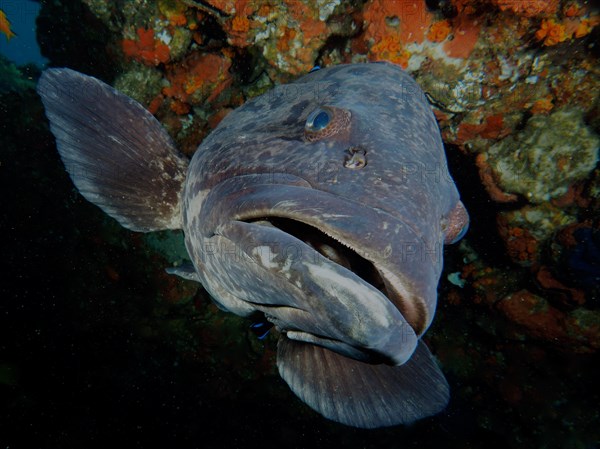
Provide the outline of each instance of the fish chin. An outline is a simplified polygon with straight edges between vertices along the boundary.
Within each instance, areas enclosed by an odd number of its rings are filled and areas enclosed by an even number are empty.
[[[375,251],[368,252],[368,249],[355,247],[341,237],[336,238],[334,230],[324,230],[305,222],[294,219],[272,216],[251,220],[251,222],[265,226],[274,227],[302,241],[309,247],[333,263],[347,270],[360,278],[367,285],[375,288],[404,315],[413,328],[418,332],[424,330],[418,319],[422,313],[420,303],[414,300],[414,295],[406,288],[406,282],[374,257]],[[308,222],[311,217],[307,217]]]
[[[429,323],[435,307],[437,283],[439,279],[438,265],[420,258],[414,261],[402,256],[404,240],[419,242],[422,236],[412,224],[379,209],[309,186],[300,180],[272,176],[256,175],[229,178],[213,187],[203,200],[197,222],[202,223],[205,243],[218,236],[248,255],[245,266],[236,265],[225,259],[213,264],[214,272],[210,275],[221,283],[226,277],[229,290],[235,290],[237,298],[278,319],[278,324],[284,331],[295,330],[347,343],[354,347],[372,350],[397,364],[403,364],[414,351],[418,339]]]
[[[263,269],[261,277],[266,285],[277,285],[280,291],[268,293],[265,286],[251,288],[254,299],[245,298],[291,339],[316,344],[348,357],[370,363],[403,364],[409,359],[417,344],[417,335],[394,303],[397,293],[388,287],[394,279],[390,273],[377,269],[374,263],[363,257],[350,247],[312,226],[300,221],[274,216],[267,216],[232,222],[221,228],[219,233],[236,242],[253,261],[246,269],[255,270],[258,265]],[[381,272],[387,273],[388,278],[383,278]]]

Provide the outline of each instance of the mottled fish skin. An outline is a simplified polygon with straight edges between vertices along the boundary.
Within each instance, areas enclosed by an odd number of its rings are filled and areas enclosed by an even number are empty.
[[[320,228],[375,263],[377,268],[390,274],[389,281],[402,297],[396,304],[417,335],[421,335],[431,323],[435,310],[437,285],[442,267],[442,248],[445,238],[444,222],[459,202],[459,195],[448,171],[438,128],[425,96],[410,76],[393,64],[342,65],[310,73],[294,83],[277,87],[272,91],[248,102],[230,114],[202,144],[191,162],[184,197],[184,226],[188,248],[205,285],[225,307],[239,314],[248,314],[259,308],[257,304],[279,305],[293,303],[295,308],[317,312],[323,303],[334,304],[336,298],[306,297],[306,278],[297,279],[298,268],[275,248],[268,249],[268,231],[262,250],[271,254],[270,269],[255,264],[240,270],[243,248],[261,246],[249,224],[238,223],[252,218],[278,216],[293,218]],[[322,105],[350,111],[350,127],[335,135],[315,142],[307,142],[304,132],[306,118]],[[334,312],[381,316],[386,300],[376,301],[371,293],[368,302],[357,297],[352,309]],[[366,151],[367,165],[359,170],[348,169],[343,165],[352,147]],[[314,313],[309,319],[322,335],[334,338],[331,322],[315,318]],[[314,264],[326,277],[336,271],[330,263],[320,261]],[[395,317],[376,323],[382,327],[402,325],[405,320]],[[309,258],[316,258],[307,247],[288,241],[293,248]],[[255,276],[273,276],[273,283],[257,286]],[[410,354],[386,354],[398,362]],[[371,339],[385,338],[370,330]],[[374,346],[374,341],[362,340],[362,344]],[[248,231],[231,231],[244,226]],[[402,338],[408,338],[409,332],[402,331]]]
[[[437,300],[436,290],[442,268],[442,247],[463,237],[469,219],[448,170],[438,127],[423,93],[409,75],[391,63],[351,64],[319,70],[252,100],[230,113],[200,145],[190,163],[179,154],[161,125],[137,103],[98,80],[67,69],[50,69],[43,74],[38,87],[63,161],[80,193],[131,230],[145,231],[182,227],[193,266],[168,271],[202,283],[220,307],[245,317],[260,311],[280,332],[277,363],[280,374],[297,396],[325,417],[352,426],[370,428],[407,423],[439,412],[448,404],[449,386],[426,346],[419,340],[433,319]]]

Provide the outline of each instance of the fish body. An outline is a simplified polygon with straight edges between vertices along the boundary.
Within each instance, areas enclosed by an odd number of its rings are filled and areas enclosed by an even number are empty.
[[[11,29],[11,24],[2,10],[0,10],[0,32],[6,35],[7,42],[9,42],[11,38],[15,37],[16,35]]]
[[[45,71],[38,86],[61,157],[80,192],[127,228],[144,232],[162,229],[182,229],[193,266],[167,271],[201,282],[221,308],[245,317],[260,314],[279,331],[277,368],[294,393],[323,416],[348,425],[370,428],[406,423],[441,411],[449,400],[448,384],[426,346],[419,340],[433,319],[437,300],[437,286],[442,268],[442,246],[460,238],[468,226],[468,216],[448,171],[439,131],[426,97],[409,75],[391,63],[340,65],[313,71],[290,85],[279,86],[230,113],[200,145],[190,162],[179,153],[156,119],[139,104],[96,79],[63,68]]]

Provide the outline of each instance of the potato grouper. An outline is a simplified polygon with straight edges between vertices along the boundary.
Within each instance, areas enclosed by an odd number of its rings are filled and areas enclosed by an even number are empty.
[[[168,271],[201,283],[221,308],[244,317],[260,313],[279,333],[277,364],[280,375],[299,398],[325,417],[355,427],[372,428],[407,423],[440,412],[449,402],[449,386],[427,347],[419,340],[434,318],[444,245],[459,240],[468,227],[468,216],[448,171],[439,129],[425,96],[410,76],[391,63],[339,65],[315,71],[250,100],[224,118],[217,128],[201,143],[191,160],[179,153],[161,124],[140,104],[97,79],[63,68],[45,70],[38,86],[63,163],[80,193],[129,230],[144,232],[182,228],[192,265]]]

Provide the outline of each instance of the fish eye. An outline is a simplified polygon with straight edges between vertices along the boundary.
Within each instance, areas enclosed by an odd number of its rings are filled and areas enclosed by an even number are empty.
[[[306,121],[305,129],[310,132],[318,132],[324,130],[331,123],[332,115],[330,112],[323,108],[318,108],[309,115]]]
[[[312,142],[324,139],[349,130],[351,119],[351,115],[350,111],[336,107],[326,106],[322,106],[317,108],[309,114],[306,120],[304,130],[304,137],[307,142]]]

